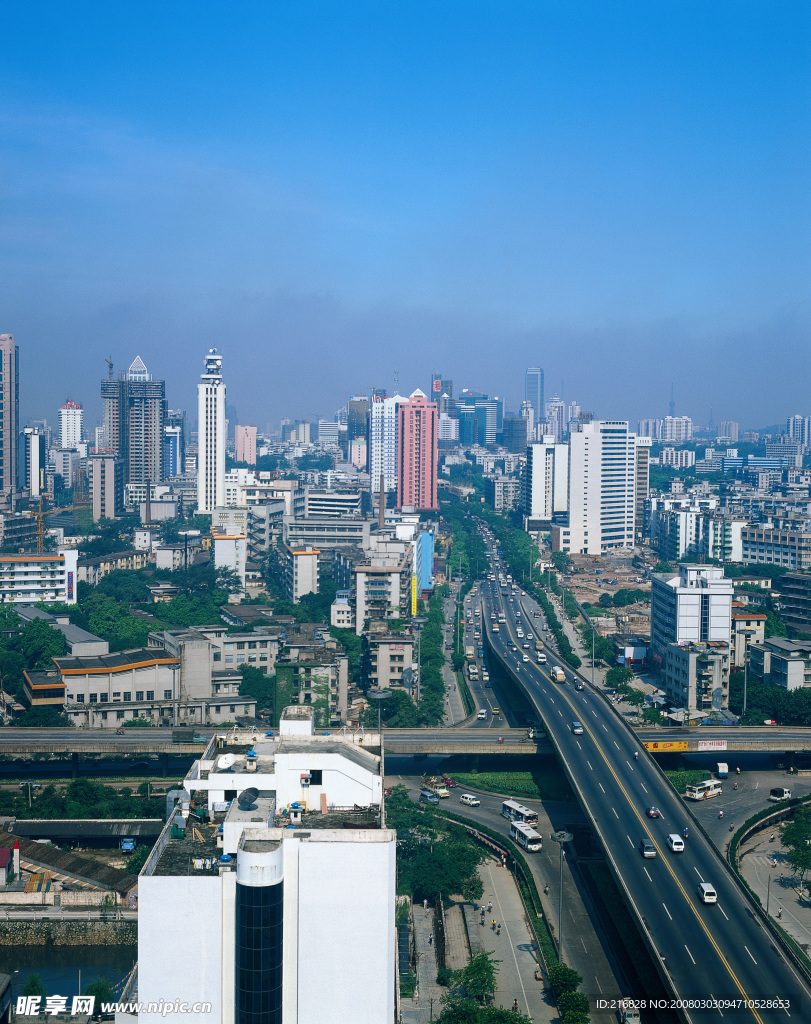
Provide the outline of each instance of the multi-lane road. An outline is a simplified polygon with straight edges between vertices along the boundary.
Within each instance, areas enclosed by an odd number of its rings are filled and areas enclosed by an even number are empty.
[[[630,730],[601,697],[556,658],[554,650],[546,646],[547,663],[538,664],[533,647],[542,619],[540,611],[518,588],[499,586],[498,581],[482,584],[483,621],[493,653],[514,676],[539,714],[584,808],[601,840],[619,881],[636,913],[651,949],[676,998],[687,1002],[680,1008],[687,1019],[704,1019],[704,1013],[764,1021],[811,1018],[811,992],[804,977],[791,961],[711,843],[700,833],[685,801],[677,795]],[[691,827],[684,852],[672,853],[666,841],[669,833],[681,834],[686,825]],[[717,903],[704,904],[699,896],[699,884],[708,881],[717,892]],[[562,666],[566,683],[555,683],[550,679],[553,666]],[[498,632],[492,632],[492,614],[506,616]],[[656,854],[649,859],[640,852],[640,843],[648,844]],[[649,818],[646,808],[657,806],[661,816]],[[582,723],[583,734],[575,734],[573,722]]]

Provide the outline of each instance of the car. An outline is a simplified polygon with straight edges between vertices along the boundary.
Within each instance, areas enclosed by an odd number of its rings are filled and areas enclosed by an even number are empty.
[[[698,888],[698,894],[703,903],[717,903],[717,892],[711,884],[706,882],[700,882]]]
[[[639,845],[640,852],[644,859],[651,859],[656,857],[656,849],[649,840],[643,838],[640,840]]]
[[[419,795],[419,802],[427,804],[439,804],[439,797],[435,794],[428,790],[422,790]]]
[[[526,635],[526,639],[529,640],[533,640],[534,638],[532,633],[527,633]]]
[[[649,806],[646,810],[647,816],[651,818],[659,818],[661,815],[661,813],[657,806]]]
[[[480,799],[472,794],[462,794],[460,797],[460,801],[468,806],[480,806]]]
[[[446,775],[441,776],[441,780],[444,784],[450,788],[454,788],[458,786],[457,781]]]
[[[446,643],[445,645],[445,649],[448,650],[452,650],[453,648],[453,644],[451,643]]]
[[[521,647],[525,650],[529,650],[530,648],[530,644],[528,643],[524,643]]]
[[[495,717],[496,716],[500,715],[500,707],[498,706],[493,706],[492,709],[492,713]]]
[[[586,688],[584,683],[579,681],[575,685],[575,689],[578,691],[582,691]]]
[[[517,652],[518,650],[518,648],[514,645],[512,645],[512,650],[513,652]]]
[[[530,659],[529,658],[528,654],[524,654],[523,657],[523,662],[529,662]]]

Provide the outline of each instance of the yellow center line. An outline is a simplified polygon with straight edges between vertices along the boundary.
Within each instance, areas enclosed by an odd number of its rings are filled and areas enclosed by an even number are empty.
[[[653,837],[645,820],[639,812],[623,784],[619,778],[601,745],[589,726],[584,723],[584,728],[602,757],[606,766],[613,777],[633,813],[656,849],[659,856],[701,927],[705,935],[728,971],[741,996],[745,1000],[755,1019],[762,1024],[762,1019],[755,1008],[748,1004],[752,1001],[706,925],[673,869],[668,858],[661,855],[661,849]],[[561,690],[560,695],[566,702],[574,714],[577,710],[565,690]],[[508,621],[508,632],[515,646],[518,646]],[[535,665],[539,672],[551,683],[551,677],[542,672],[539,665]]]

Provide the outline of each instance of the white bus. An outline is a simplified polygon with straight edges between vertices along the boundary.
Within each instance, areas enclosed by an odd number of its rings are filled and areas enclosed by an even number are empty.
[[[509,833],[510,838],[528,852],[538,852],[542,847],[542,836],[529,826],[517,821],[513,821],[510,826]]]
[[[703,800],[722,795],[722,786],[721,782],[714,780],[708,780],[703,782],[694,784],[688,784],[686,791],[686,798],[693,800]]]
[[[509,820],[528,825],[534,825],[538,823],[538,815],[535,811],[512,800],[507,800],[503,802],[501,815]]]

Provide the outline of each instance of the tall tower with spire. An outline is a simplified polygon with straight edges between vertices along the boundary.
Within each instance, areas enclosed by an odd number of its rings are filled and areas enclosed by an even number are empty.
[[[205,369],[198,386],[198,476],[197,480],[198,504],[198,513],[209,514],[216,507],[225,505],[225,483],[226,415],[225,411],[226,389],[222,376],[222,355],[212,348],[205,357]]]

